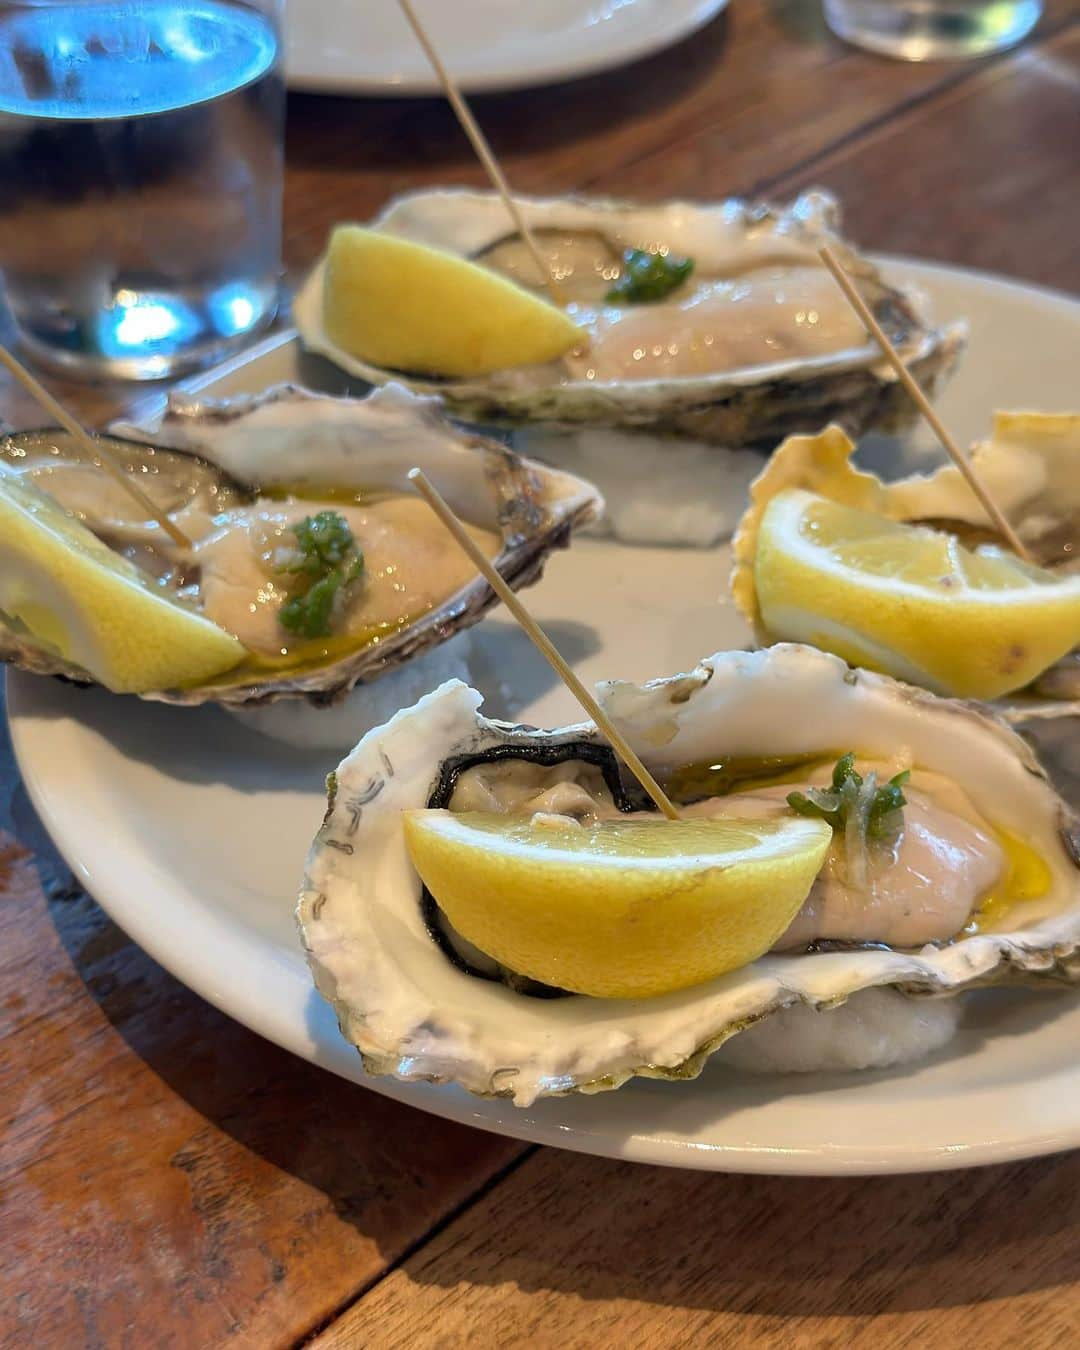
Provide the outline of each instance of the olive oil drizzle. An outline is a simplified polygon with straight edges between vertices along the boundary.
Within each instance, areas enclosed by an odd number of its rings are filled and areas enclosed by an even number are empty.
[[[337,504],[367,506],[386,499],[404,495],[387,489],[366,489],[323,484],[315,481],[298,480],[294,482],[276,484],[255,490],[254,496],[277,502],[293,500]]]
[[[1019,906],[1039,899],[1046,895],[1052,885],[1052,875],[1049,866],[1040,854],[1016,834],[1000,827],[994,827],[994,833],[1006,859],[1006,868],[998,882],[980,902],[960,936],[970,936],[999,930],[1004,919]]]
[[[834,763],[839,752],[826,751],[800,756],[735,757],[717,761],[704,760],[693,762],[674,771],[664,782],[665,789],[676,803],[683,805],[711,797],[804,781],[808,771],[821,765]],[[953,940],[998,930],[1016,908],[1044,897],[1052,885],[1052,874],[1045,859],[1014,832],[987,822],[1005,857],[1005,868],[999,880],[981,900],[964,927]]]
[[[397,620],[359,628],[348,633],[322,639],[291,641],[277,653],[271,654],[251,651],[241,663],[213,681],[202,682],[201,687],[230,687],[244,683],[254,677],[273,673],[285,675],[296,670],[315,671],[335,663],[345,656],[360,652],[393,636],[419,619],[428,609],[404,615]]]
[[[695,761],[674,771],[664,782],[665,789],[676,802],[683,804],[729,794],[736,790],[743,791],[804,781],[808,770],[824,764],[833,764],[842,752],[815,751],[799,756],[734,757],[718,761]]]

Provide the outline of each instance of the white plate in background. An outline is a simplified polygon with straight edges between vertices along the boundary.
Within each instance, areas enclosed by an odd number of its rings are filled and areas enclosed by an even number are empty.
[[[667,47],[697,30],[724,8],[728,0],[517,0],[415,0],[415,9],[446,65],[465,92],[508,90],[563,81],[617,66]],[[288,87],[305,92],[393,96],[438,95],[443,92],[395,0],[290,0],[285,9],[285,64]]]

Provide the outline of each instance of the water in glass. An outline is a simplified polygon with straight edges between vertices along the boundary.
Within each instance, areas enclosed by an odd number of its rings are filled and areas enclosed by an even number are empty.
[[[972,57],[1012,46],[1028,34],[1040,16],[1043,0],[824,0],[827,23],[837,35],[854,44],[895,57],[915,61]]]
[[[44,0],[0,1],[0,266],[14,320],[25,345],[40,358],[78,373],[152,379],[206,363],[272,319],[279,286],[283,92],[274,0],[260,8],[231,0],[141,0],[137,3]]]

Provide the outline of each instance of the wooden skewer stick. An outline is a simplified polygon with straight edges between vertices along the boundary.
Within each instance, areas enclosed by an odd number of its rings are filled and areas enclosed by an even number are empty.
[[[824,246],[818,250],[820,259],[832,275],[868,331],[875,340],[903,386],[982,505],[1000,533],[1019,557],[1030,564],[1032,557],[971,465],[967,457],[954,440],[935,411],[924,391],[912,375],[830,247]]]
[[[111,475],[138,503],[141,508],[181,547],[187,549],[192,547],[191,541],[152,500],[113,457],[113,453],[104,443],[94,440],[90,435],[25,367],[4,347],[0,344],[0,362],[34,398],[73,438],[95,463]]]
[[[580,703],[662,813],[670,820],[680,819],[677,810],[631,746],[613,724],[503,578],[472,540],[460,521],[420,468],[412,468],[408,477],[517,621],[534,644]]]
[[[527,247],[542,279],[556,305],[565,309],[565,297],[548,264],[544,259],[534,237],[510,191],[509,186],[484,134],[475,120],[455,81],[445,66],[414,9],[411,0],[398,0],[399,6],[442,85],[447,98],[474,150],[497,191],[501,196],[514,225]]]

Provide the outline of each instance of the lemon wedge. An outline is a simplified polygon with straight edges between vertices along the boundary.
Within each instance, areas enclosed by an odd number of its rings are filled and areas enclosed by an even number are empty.
[[[996,549],[969,550],[944,531],[900,523],[804,489],[787,488],[771,498],[757,522],[753,563],[753,585],[760,624],[772,638],[805,642],[836,653],[853,664],[881,670],[945,694],[990,699],[1023,687],[1080,642],[1080,576],[1059,576]]]
[[[323,325],[330,339],[348,353],[379,366],[432,375],[469,377],[511,367],[554,361],[581,340],[582,332],[563,311],[489,270],[460,257],[421,244],[354,225],[342,225],[333,230],[324,267]]]
[[[148,575],[108,547],[49,496],[16,474],[3,469],[0,473],[0,614],[29,632],[31,636],[115,692],[143,692],[199,683],[236,666],[246,651],[234,637],[194,611],[167,597]]]
[[[685,988],[746,965],[767,951],[787,928],[807,896],[829,846],[832,831],[825,822],[791,815],[770,819],[605,820],[587,827],[554,816],[520,817],[487,813],[416,810],[404,813],[405,838],[413,864],[456,930],[481,950],[515,972],[566,990],[606,998],[644,998]]]

